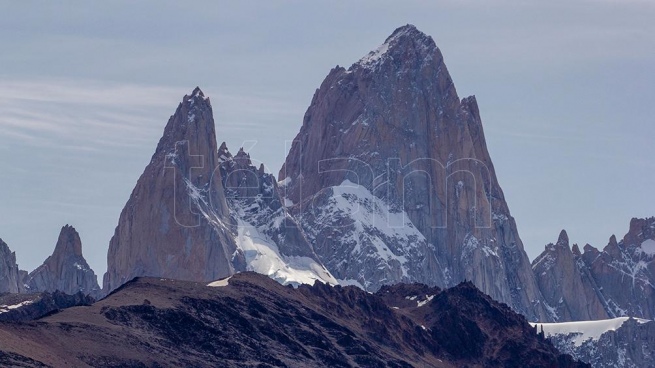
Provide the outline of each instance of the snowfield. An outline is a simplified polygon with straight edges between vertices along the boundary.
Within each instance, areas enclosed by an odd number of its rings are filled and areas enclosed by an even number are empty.
[[[612,319],[588,321],[565,322],[559,323],[529,323],[534,327],[535,325],[540,332],[542,328],[546,336],[577,334],[574,340],[575,346],[580,346],[589,339],[598,340],[605,332],[617,330],[626,321],[631,317],[621,317]],[[642,319],[635,319],[640,323],[646,323],[651,320]]]

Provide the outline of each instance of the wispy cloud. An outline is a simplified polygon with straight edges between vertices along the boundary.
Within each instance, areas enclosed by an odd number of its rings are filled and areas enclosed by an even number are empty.
[[[4,112],[0,118],[0,139],[6,143],[15,143],[82,151],[92,151],[110,147],[123,147],[140,146],[156,142],[168,117],[172,113],[184,94],[190,92],[190,88],[125,84],[91,81],[49,80],[45,81],[0,81],[0,109]],[[217,119],[238,125],[238,129],[258,131],[266,121],[301,116],[303,107],[287,104],[277,96],[263,95],[238,95],[226,93],[211,93],[206,92],[212,101]]]

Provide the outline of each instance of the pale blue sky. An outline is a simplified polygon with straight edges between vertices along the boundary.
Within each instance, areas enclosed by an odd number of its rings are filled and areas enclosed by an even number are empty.
[[[603,247],[613,232],[622,238],[631,217],[655,216],[655,102],[655,3],[648,1],[450,1],[322,1],[182,2],[178,1],[49,2],[1,2],[0,9],[0,236],[17,254],[20,267],[31,271],[52,252],[60,227],[69,222],[81,233],[85,255],[100,277],[106,268],[106,250],[120,212],[142,170],[149,161],[166,122],[183,96],[198,84],[213,101],[219,142],[225,140],[234,152],[245,141],[259,141],[250,151],[276,174],[284,158],[284,141],[294,138],[315,89],[334,65],[348,66],[383,42],[396,27],[410,23],[433,37],[443,54],[460,96],[477,95],[488,144],[500,182],[531,260],[565,228],[573,242]]]

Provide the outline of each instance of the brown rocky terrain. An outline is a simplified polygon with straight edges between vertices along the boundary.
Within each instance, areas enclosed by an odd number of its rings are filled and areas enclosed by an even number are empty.
[[[471,283],[465,283],[444,291],[413,285],[388,288],[375,295],[354,287],[334,287],[319,283],[313,286],[303,285],[296,289],[282,285],[262,275],[247,272],[238,274],[211,287],[197,283],[155,278],[143,278],[127,283],[103,300],[92,305],[67,309],[34,322],[0,323],[0,362],[27,367],[55,366],[144,367],[411,367],[586,367],[567,356],[559,354],[551,344],[538,335],[523,317],[479,292]],[[387,300],[396,300],[419,290],[439,293],[422,305],[399,307],[387,304]]]

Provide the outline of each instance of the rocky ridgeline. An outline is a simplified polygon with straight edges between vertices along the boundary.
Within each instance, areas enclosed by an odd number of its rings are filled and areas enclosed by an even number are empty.
[[[593,320],[629,316],[655,320],[655,254],[655,217],[643,219],[633,218],[630,223],[629,231],[619,243],[613,234],[607,246],[601,251],[587,243],[582,254],[577,245],[569,246],[568,238],[563,230],[557,243],[547,245],[545,251],[533,261],[532,266],[537,281],[553,315],[554,321]]]
[[[432,367],[439,368],[470,367],[543,367],[580,368],[588,366],[560,353],[531,327],[523,317],[478,291],[471,283],[465,283],[444,291],[413,285],[403,285],[375,294],[353,287],[333,287],[320,283],[292,288],[283,286],[267,277],[256,273],[244,272],[223,281],[219,287],[209,287],[204,284],[157,278],[140,278],[127,283],[106,298],[90,306],[71,308],[31,323],[0,324],[0,363],[9,366],[35,367],[46,366],[140,367],[146,366],[205,367]],[[393,301],[413,299],[413,305],[397,306]],[[429,300],[413,292],[430,292]],[[416,302],[418,295],[424,301],[420,304]]]

